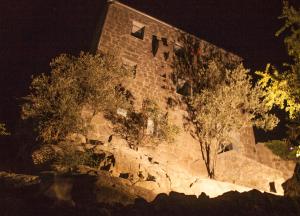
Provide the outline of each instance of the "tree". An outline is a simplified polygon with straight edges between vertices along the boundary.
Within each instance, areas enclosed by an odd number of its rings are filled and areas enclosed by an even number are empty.
[[[262,77],[259,79],[259,85],[265,89],[265,101],[268,105],[270,107],[276,106],[280,108],[285,110],[289,115],[290,119],[294,119],[298,117],[300,112],[300,11],[289,5],[287,1],[284,1],[282,14],[279,18],[285,20],[285,23],[281,29],[276,33],[276,37],[284,32],[287,33],[284,40],[287,50],[288,54],[292,59],[292,63],[288,64],[284,64],[284,70],[280,71],[275,67],[268,64],[265,71],[261,72],[261,71],[255,72]]]
[[[239,130],[245,127],[254,126],[268,130],[272,129],[277,125],[278,120],[274,115],[268,114],[269,108],[265,104],[261,102],[262,94],[262,89],[258,86],[252,87],[250,76],[248,74],[248,70],[244,69],[242,65],[240,65],[233,70],[226,70],[225,77],[221,82],[217,83],[213,86],[204,89],[192,97],[190,102],[191,114],[191,120],[195,127],[193,134],[199,141],[201,148],[202,157],[204,160],[209,177],[214,179],[215,173],[215,168],[217,160],[217,153],[223,150],[224,144],[230,142],[231,133]],[[218,65],[213,62],[210,62],[206,71],[206,74],[210,74],[210,72],[219,70]]]
[[[283,64],[283,69],[280,70],[270,64],[268,64],[264,72],[260,71],[255,72],[260,76],[259,84],[265,91],[264,100],[270,108],[275,106],[287,112],[289,116],[289,123],[287,124],[288,132],[288,139],[290,146],[298,145],[295,157],[300,157],[300,147],[298,139],[299,139],[300,115],[300,9],[296,9],[292,6],[289,5],[288,1],[284,1],[282,14],[279,18],[285,21],[284,25],[276,33],[276,37],[285,32],[284,44],[285,43],[288,55],[291,57],[292,62]]]
[[[25,97],[22,107],[22,119],[31,119],[38,134],[38,138],[44,143],[55,143],[65,138],[68,133],[85,133],[88,127],[89,120],[82,115],[83,108],[90,110],[95,114],[98,112],[108,112],[116,110],[119,107],[127,107],[131,105],[128,103],[124,89],[121,85],[128,76],[129,72],[126,68],[119,64],[117,60],[110,54],[98,54],[94,56],[90,54],[81,53],[78,57],[63,54],[52,60],[50,64],[52,70],[49,75],[43,74],[34,77],[30,87],[30,94]]]
[[[185,80],[191,85],[191,95],[184,97],[187,104],[189,114],[188,121],[192,136],[200,143],[202,157],[205,163],[209,178],[214,178],[218,152],[224,150],[223,148],[230,143],[232,132],[239,132],[241,128],[255,126],[269,131],[277,125],[279,119],[267,112],[271,109],[262,102],[263,96],[263,90],[259,85],[252,86],[252,82],[247,70],[240,64],[241,59],[234,56],[227,55],[223,53],[215,47],[191,37],[183,37],[181,38],[182,48],[176,53],[175,51],[173,65],[174,69],[175,85],[178,78]]]

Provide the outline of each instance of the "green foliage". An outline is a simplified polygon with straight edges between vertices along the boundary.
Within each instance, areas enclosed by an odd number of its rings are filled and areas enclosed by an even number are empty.
[[[262,95],[262,89],[257,86],[252,87],[251,80],[247,70],[241,65],[233,70],[225,70],[225,77],[221,82],[217,83],[213,86],[204,89],[193,97],[190,104],[192,109],[191,119],[195,126],[195,135],[198,139],[200,143],[202,151],[202,156],[206,164],[209,177],[213,178],[217,155],[223,143],[227,143],[230,142],[231,133],[245,127],[253,126],[253,125],[266,130],[271,130],[277,125],[278,120],[274,115],[268,114],[269,108],[261,101]],[[217,64],[210,63],[206,72],[209,75],[211,70],[215,71],[219,70]]]
[[[281,140],[272,140],[265,143],[265,145],[276,155],[285,160],[287,160],[296,159],[297,147],[293,147],[288,144],[288,142]]]
[[[5,125],[6,124],[0,123],[0,136],[6,136],[11,134],[8,132],[7,131]]]
[[[25,102],[22,106],[22,119],[32,119],[39,136],[38,138],[44,143],[52,142],[56,143],[60,140],[64,139],[68,133],[85,133],[88,127],[89,119],[84,118],[82,114],[82,109],[87,108],[95,114],[100,111],[105,112],[115,111],[117,107],[125,107],[129,106],[121,84],[125,79],[128,74],[128,70],[121,66],[113,56],[108,54],[106,55],[98,54],[94,56],[93,55],[81,53],[78,57],[63,54],[52,60],[50,64],[52,69],[50,75],[42,74],[34,77],[30,87],[30,94],[24,98]]]
[[[296,9],[289,5],[287,1],[284,1],[283,10],[282,15],[278,18],[284,19],[285,23],[283,27],[276,33],[277,36],[284,32],[287,33],[285,37],[284,42],[287,48],[288,53],[292,58],[293,62],[290,64],[284,64],[285,68],[283,72],[279,72],[279,70],[274,67],[267,65],[266,70],[262,72],[260,71],[256,72],[261,78],[258,84],[265,89],[265,101],[269,107],[277,106],[282,109],[286,111],[291,119],[295,119],[300,112],[300,44],[300,10],[296,10]]]
[[[286,43],[288,54],[293,58],[296,63],[299,63],[300,59],[300,39],[299,41],[300,35],[300,10],[295,9],[294,7],[289,5],[288,1],[285,0],[283,3],[283,8],[282,15],[278,18],[280,19],[284,19],[285,23],[282,27],[281,29],[276,32],[276,36],[277,36],[286,31],[290,32],[289,33],[285,38],[284,41],[285,45]]]
[[[135,111],[129,111],[126,117],[119,116],[113,115],[112,119],[115,124],[115,132],[125,139],[129,143],[130,147],[135,149],[140,145],[148,143],[154,145],[164,141],[173,142],[176,135],[179,131],[178,127],[169,123],[167,113],[163,113],[155,102],[151,100],[144,100],[142,108],[139,112]],[[149,121],[153,124],[153,128],[149,127]]]
[[[271,107],[262,101],[264,95],[261,87],[256,85],[252,86],[251,79],[247,71],[240,63],[241,59],[229,55],[227,56],[215,47],[189,36],[181,38],[182,46],[179,52],[175,52],[173,65],[174,71],[174,78],[175,84],[182,80],[186,81],[191,86],[190,97],[185,98],[188,103],[189,119],[186,129],[190,129],[192,136],[198,139],[201,149],[202,157],[204,160],[209,177],[213,178],[218,152],[223,150],[224,147],[231,142],[232,133],[236,132],[245,127],[254,126],[268,130],[272,129],[277,125],[278,120],[275,116],[268,113]]]

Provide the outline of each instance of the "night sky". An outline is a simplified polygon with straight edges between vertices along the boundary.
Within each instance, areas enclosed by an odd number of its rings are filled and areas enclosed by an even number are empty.
[[[88,50],[99,18],[104,4],[102,0],[47,0],[42,1],[38,0],[2,0],[0,8],[0,88],[0,99],[1,103],[0,112],[0,121],[5,121],[12,130],[19,117],[19,106],[22,96],[26,95],[32,75],[44,72],[49,72],[49,63],[52,58],[62,53],[78,54],[82,50]],[[281,14],[282,0],[249,0],[245,1],[237,0],[156,0],[123,0],[122,2],[182,29],[225,49],[239,55],[244,58],[245,66],[252,70],[263,69],[268,62],[279,64],[288,60],[283,43],[283,37],[276,38],[274,35],[283,23],[276,18]],[[299,7],[300,0],[292,0],[291,3]]]

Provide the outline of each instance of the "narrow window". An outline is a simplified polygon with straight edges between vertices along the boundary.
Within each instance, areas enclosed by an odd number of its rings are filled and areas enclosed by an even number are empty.
[[[274,182],[270,182],[269,184],[270,188],[270,192],[277,193],[276,189],[275,184]]]
[[[163,53],[165,61],[167,61],[169,57],[169,52],[165,52]]]
[[[141,23],[134,21],[132,23],[132,28],[131,35],[142,40],[143,40],[144,37],[145,25]]]
[[[159,47],[159,41],[157,37],[158,36],[153,35],[152,38],[152,53],[154,57],[155,57]]]

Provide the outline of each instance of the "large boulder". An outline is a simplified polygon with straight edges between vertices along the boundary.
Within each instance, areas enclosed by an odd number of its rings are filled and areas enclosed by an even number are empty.
[[[300,197],[300,164],[298,163],[297,163],[295,168],[294,173],[292,177],[282,184],[284,191],[284,195],[290,197]]]

